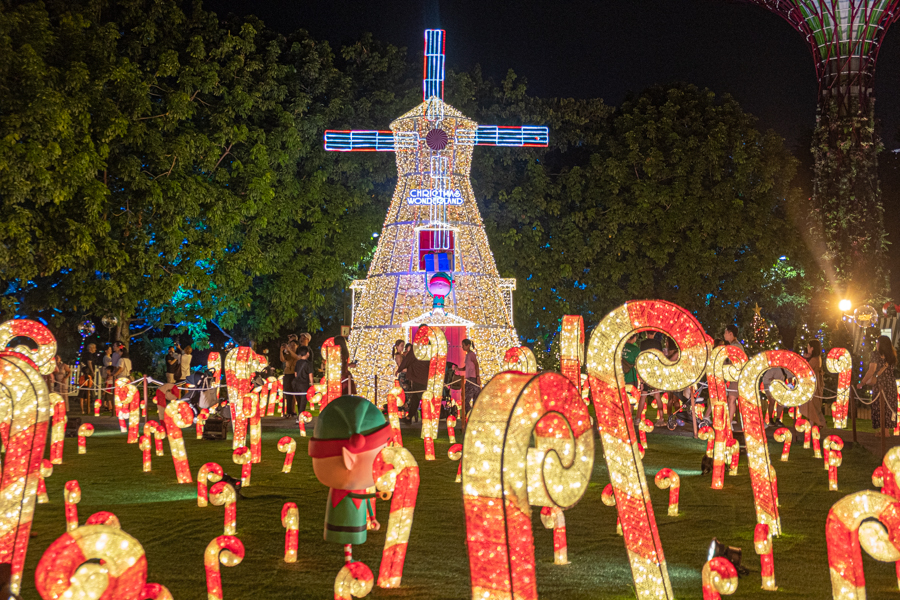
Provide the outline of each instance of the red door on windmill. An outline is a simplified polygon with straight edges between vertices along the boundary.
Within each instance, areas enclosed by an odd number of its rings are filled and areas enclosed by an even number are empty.
[[[391,349],[396,339],[410,339],[409,330],[424,324],[445,329],[452,348],[450,360],[461,360],[460,342],[465,336],[475,341],[483,374],[486,378],[502,370],[505,350],[520,343],[514,327],[511,300],[515,281],[499,277],[469,177],[474,146],[526,147],[547,145],[547,128],[538,126],[481,126],[443,102],[444,60],[444,32],[438,29],[425,31],[425,73],[422,103],[392,123],[390,131],[325,131],[325,149],[335,151],[390,151],[396,154],[398,181],[366,280],[353,282],[353,331],[348,342],[352,360],[360,365],[353,371],[361,394],[371,397],[376,374],[383,394],[388,392],[394,379]],[[433,276],[444,273],[452,284],[440,308],[428,288]]]

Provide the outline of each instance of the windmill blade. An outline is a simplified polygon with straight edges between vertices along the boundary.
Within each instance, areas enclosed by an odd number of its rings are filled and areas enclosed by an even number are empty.
[[[544,126],[499,126],[479,125],[475,131],[464,131],[457,134],[457,142],[462,144],[492,146],[523,147],[548,147],[548,128]]]
[[[444,88],[445,42],[445,30],[425,30],[425,37],[424,65],[423,74],[423,102],[435,96],[442,100]]]
[[[325,135],[325,150],[345,152],[356,151],[395,151],[395,139],[392,131],[339,130],[326,130]]]

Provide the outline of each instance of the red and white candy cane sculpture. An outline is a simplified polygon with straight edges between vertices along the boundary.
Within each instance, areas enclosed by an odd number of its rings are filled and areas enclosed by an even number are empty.
[[[669,468],[663,468],[655,475],[654,479],[656,486],[660,489],[669,489],[669,493],[668,516],[678,516],[678,512],[680,489],[680,477],[676,472]]]
[[[260,388],[256,388],[244,398],[243,409],[244,407],[244,416],[248,418],[249,435],[250,441],[249,448],[252,463],[259,463],[261,460],[262,438],[261,433],[261,418],[265,409],[261,402],[262,397]]]
[[[197,501],[198,507],[206,507],[208,504],[208,483],[215,483],[221,481],[224,474],[222,467],[216,463],[209,462],[203,465],[198,472],[197,479],[198,492],[197,495]]]
[[[449,446],[448,451],[448,458],[452,461],[459,461],[455,482],[460,484],[461,480],[462,460],[461,462],[462,454],[462,444],[457,443]]]
[[[787,407],[798,407],[810,400],[815,392],[816,384],[815,376],[807,361],[795,353],[785,350],[769,350],[756,355],[749,360],[742,370],[738,386],[740,411],[744,427],[748,465],[750,471],[757,522],[769,525],[773,537],[781,534],[781,525],[774,486],[774,477],[763,422],[760,393],[760,383],[765,372],[772,368],[782,368],[791,372],[796,378],[796,386],[790,390],[782,381],[776,380],[771,383],[769,391],[775,402]]]
[[[327,338],[322,346],[322,356],[325,361],[325,389],[321,401],[320,410],[325,408],[328,403],[341,396],[342,384],[341,377],[342,371],[341,367],[342,363],[340,348],[335,342],[333,338]]]
[[[426,388],[422,395],[422,424],[421,435],[425,440],[426,460],[435,460],[433,441],[437,438],[440,412],[440,404],[443,393],[443,385],[446,367],[448,347],[445,335],[439,328],[423,325],[417,330],[413,343],[413,350],[418,360],[429,361],[429,376]]]
[[[94,434],[94,426],[89,423],[82,423],[77,430],[77,440],[78,454],[86,454],[86,439]]]
[[[244,447],[234,450],[232,457],[234,463],[242,467],[241,474],[241,483],[242,487],[250,487],[251,483],[252,465],[252,457],[248,448]]]
[[[185,401],[176,400],[169,403],[165,409],[165,425],[178,483],[192,483],[192,477],[182,435],[181,429],[189,427],[193,424],[193,410]]]
[[[209,502],[215,506],[220,506],[224,505],[224,535],[234,535],[236,531],[236,491],[232,485],[223,481],[219,481],[213,485],[209,492]]]
[[[824,463],[823,470],[829,470],[830,466],[829,457],[832,450],[837,450],[839,451],[843,449],[844,445],[842,438],[837,435],[830,435],[825,438],[822,445],[824,452]]]
[[[729,465],[729,476],[734,476],[738,475],[738,471],[740,455],[740,449],[738,441],[732,437],[726,443],[726,458]]]
[[[594,442],[589,414],[578,390],[569,379],[557,373],[547,372],[537,375],[504,372],[494,376],[481,393],[469,417],[462,461],[464,503],[473,597],[537,599],[531,505],[570,508],[580,499],[586,490],[593,466]],[[564,426],[557,434],[539,436],[538,447],[530,448],[533,433],[545,416]]]
[[[451,414],[446,417],[446,423],[448,434],[449,441],[451,445],[456,444],[455,428],[457,423],[457,418]]]
[[[783,447],[780,460],[784,462],[788,462],[792,440],[792,434],[790,430],[784,427],[782,427],[775,430],[773,437],[776,442],[783,442]]]
[[[64,487],[64,495],[65,517],[68,531],[72,531],[78,527],[79,523],[77,505],[81,499],[81,492],[79,484],[77,480],[69,480]]]
[[[542,507],[540,512],[541,516],[541,521],[545,528],[553,530],[554,560],[554,564],[561,565],[569,564],[567,557],[567,540],[564,513],[561,508],[555,506],[553,507]]]
[[[714,458],[714,448],[716,435],[714,429],[709,426],[704,426],[699,428],[698,437],[701,440],[707,441],[707,445],[705,454],[710,458]]]
[[[217,537],[208,544],[204,554],[204,564],[206,577],[208,600],[223,600],[223,590],[220,569],[220,563],[228,567],[234,567],[241,563],[245,555],[245,550],[243,544],[238,538],[231,535],[225,535]]]
[[[723,489],[726,463],[726,454],[729,441],[733,439],[727,407],[727,388],[728,382],[733,382],[738,380],[742,368],[747,361],[747,357],[741,347],[732,345],[728,345],[714,348],[710,355],[710,366],[707,379],[712,411],[715,439],[713,457],[713,471],[711,489]]]
[[[695,384],[706,370],[711,341],[693,315],[675,304],[661,301],[634,301],[617,308],[604,318],[593,331],[587,353],[587,363],[597,422],[624,532],[625,543],[635,583],[638,600],[674,598],[632,420],[630,404],[626,394],[622,364],[622,351],[625,341],[636,333],[647,330],[660,331],[673,339],[680,350],[678,362],[672,363],[658,350],[649,350],[639,354],[635,364],[638,374],[650,385],[661,390],[680,390]]]
[[[246,445],[247,425],[247,419],[242,413],[242,405],[241,400],[252,390],[252,379],[256,362],[256,355],[250,347],[241,346],[231,349],[227,354],[225,360],[225,375],[229,401],[232,413],[233,441],[233,449]]]
[[[196,419],[196,437],[198,440],[203,438],[205,422],[209,417],[209,409],[203,407],[200,411]]]
[[[129,383],[127,378],[121,377],[115,380],[114,385],[114,414],[119,421],[120,431],[124,433],[128,432],[127,415],[127,407],[130,406],[132,393],[137,394],[137,388]]]
[[[842,451],[833,448],[829,453],[828,465],[829,471],[829,489],[832,491],[839,491],[838,485],[837,469],[842,463]]]
[[[56,355],[57,347],[56,339],[47,327],[39,322],[26,319],[16,319],[3,322],[0,326],[0,350],[14,352],[25,357],[30,363],[32,367],[38,370],[41,375],[51,375],[57,366],[52,358]],[[23,344],[12,348],[7,347],[12,340],[20,337],[30,338],[36,346],[35,350]]]
[[[211,372],[212,370],[211,383],[215,388],[217,400],[220,394],[220,389],[222,366],[221,356],[219,352],[213,351],[209,353],[207,361],[207,367]]]
[[[850,389],[853,363],[851,355],[845,348],[831,348],[826,357],[826,368],[831,373],[838,374],[838,382],[836,398],[832,405],[832,413],[835,429],[842,429],[847,427],[847,423],[850,394]]]
[[[115,514],[107,511],[99,511],[99,512],[92,514],[86,521],[85,525],[106,525],[121,529],[121,525],[120,522]]]
[[[151,436],[143,435],[139,439],[139,448],[142,452],[142,468],[143,472],[152,472],[152,441]]]
[[[285,453],[285,459],[282,471],[284,473],[290,473],[296,449],[296,441],[292,438],[288,436],[285,436],[279,439],[277,447],[279,452]]]
[[[154,443],[156,456],[164,456],[164,450],[163,441],[167,438],[165,425],[151,420],[150,423],[155,423],[153,430]]]
[[[401,582],[409,538],[413,520],[419,485],[419,468],[415,459],[409,451],[401,446],[388,446],[381,451],[375,461],[373,469],[377,489],[384,499],[391,497],[390,514],[378,580],[378,586],[384,588],[398,587]]]
[[[49,503],[49,498],[47,492],[45,479],[53,474],[53,464],[47,459],[43,459],[41,464],[40,475],[37,490],[37,503]]]
[[[654,423],[650,419],[644,418],[638,423],[639,440],[641,444],[645,449],[648,447],[647,438],[646,434],[654,431]]]
[[[760,556],[762,584],[761,589],[769,591],[774,591],[778,589],[775,580],[772,541],[772,537],[768,525],[764,524],[757,524],[754,533],[754,546],[756,553]]]
[[[516,346],[508,349],[504,354],[503,363],[504,370],[520,372],[526,374],[537,374],[537,365],[535,356],[530,348],[523,346]],[[582,347],[584,342],[582,338]]]
[[[861,549],[865,549],[872,557],[880,561],[893,562],[900,560],[900,502],[890,496],[871,491],[862,491],[844,497],[830,509],[826,522],[826,540],[834,600],[865,600],[866,594]]]
[[[297,506],[294,502],[289,502],[284,504],[281,515],[282,526],[286,529],[285,538],[285,547],[284,562],[289,563],[293,563],[297,562],[297,557],[299,534],[299,511]]]
[[[395,380],[393,385],[386,395],[386,402],[387,406],[388,420],[392,429],[392,440],[394,444],[402,446],[402,438],[399,419],[398,407],[405,404],[405,393],[398,380]]]
[[[43,600],[59,600],[100,598],[107,600],[172,599],[171,593],[162,585],[147,583],[147,563],[143,548],[139,542],[116,525],[94,524],[80,527],[61,536],[46,550],[38,564],[35,574],[36,589]]]
[[[46,384],[35,363],[22,352],[0,350],[0,404],[6,412],[8,438],[0,489],[0,563],[11,563],[10,591],[15,594],[19,591],[37,496],[37,489],[50,416],[50,401]],[[0,326],[6,337],[11,330],[22,331],[21,335],[37,336],[42,339],[43,326],[37,327],[10,326],[8,322]],[[39,348],[37,352],[28,349],[28,355],[43,360],[46,351]],[[55,340],[51,346],[55,354]]]
[[[334,587],[334,600],[348,600],[365,597],[371,591],[374,581],[374,577],[368,566],[360,562],[352,562],[344,565],[336,577]]]
[[[298,423],[300,435],[303,437],[306,437],[306,429],[305,425],[311,422],[312,416],[309,411],[302,411],[298,416]]]
[[[813,425],[811,428],[811,433],[813,449],[815,458],[822,458],[820,439],[820,431],[818,426]]]
[[[803,448],[808,450],[811,446],[811,435],[812,431],[811,424],[807,419],[800,418],[795,421],[794,426],[797,432],[804,434]]]
[[[581,370],[585,357],[585,329],[583,317],[579,315],[565,315],[563,317],[560,335],[560,372],[572,382],[581,395]]]
[[[601,500],[606,506],[615,507],[616,505],[616,500],[612,484],[607,484],[602,491],[601,496]],[[619,535],[623,535],[620,518],[617,511],[616,524],[616,533]]]
[[[60,394],[54,393],[49,394],[52,414],[50,459],[53,464],[62,464],[65,434],[65,430],[67,421],[66,410],[66,400]]]
[[[735,566],[729,561],[723,557],[715,557],[707,562],[702,569],[701,577],[703,589],[703,600],[721,600],[721,595],[731,595],[736,591],[738,584],[738,575]]]

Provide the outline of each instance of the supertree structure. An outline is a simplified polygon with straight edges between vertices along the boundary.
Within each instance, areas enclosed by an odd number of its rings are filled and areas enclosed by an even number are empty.
[[[781,16],[806,38],[814,58],[819,84],[819,97],[816,126],[812,150],[815,161],[813,203],[810,224],[812,231],[824,244],[824,251],[816,252],[832,267],[838,286],[848,289],[859,300],[876,300],[885,293],[887,277],[883,267],[886,246],[880,190],[877,175],[877,156],[882,147],[874,127],[874,99],[873,86],[876,63],[881,44],[888,28],[898,17],[900,0],[744,0],[765,8]]]

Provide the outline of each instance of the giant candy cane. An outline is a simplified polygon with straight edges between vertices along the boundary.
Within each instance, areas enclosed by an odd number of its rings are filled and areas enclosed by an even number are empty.
[[[639,354],[635,365],[640,376],[655,388],[663,390],[680,390],[695,384],[706,369],[711,342],[699,323],[689,312],[672,303],[660,301],[634,301],[618,308],[605,317],[594,330],[589,344],[587,362],[598,426],[613,487],[638,599],[672,599],[673,594],[631,416],[631,408],[626,394],[621,359],[626,340],[636,333],[646,330],[660,331],[674,339],[680,351],[678,363],[671,363],[658,350],[649,350]]]
[[[530,348],[523,346],[516,346],[510,348],[505,352],[503,361],[504,370],[521,372],[527,374],[533,374],[537,373],[537,365],[535,356]]]
[[[563,315],[560,337],[560,372],[570,380],[581,393],[581,369],[585,356],[585,329],[583,317],[579,315]]]
[[[537,598],[531,506],[558,506],[564,509],[573,506],[585,492],[593,468],[594,444],[589,414],[577,388],[564,376],[550,372],[534,375],[505,372],[495,376],[482,391],[470,415],[466,432],[462,468],[468,551],[474,598],[511,598],[533,600]],[[539,437],[538,447],[529,448],[531,439],[539,423],[548,415],[554,422],[554,433]]]
[[[710,367],[707,378],[713,418],[713,428],[715,432],[715,441],[713,447],[713,460],[712,489],[722,489],[724,483],[726,447],[732,438],[730,422],[727,412],[727,383],[737,381],[742,367],[747,361],[746,355],[741,347],[732,345],[718,347],[713,349],[710,356]]]
[[[750,359],[741,372],[739,383],[739,405],[744,428],[748,462],[758,523],[767,524],[773,537],[781,534],[780,519],[774,486],[774,477],[765,434],[760,398],[760,382],[765,372],[776,367],[787,369],[796,377],[796,386],[791,390],[783,382],[776,380],[771,383],[770,392],[775,401],[787,407],[797,407],[812,399],[816,385],[815,375],[807,362],[797,354],[786,350],[773,350],[760,353]]]
[[[165,424],[178,483],[192,483],[192,478],[181,430],[192,425],[193,417],[193,411],[185,401],[175,400],[167,405],[165,411]]]
[[[832,413],[835,429],[841,429],[847,427],[847,422],[852,372],[852,356],[845,348],[832,348],[828,353],[826,359],[826,367],[830,373],[838,374],[837,396],[832,406]]]
[[[340,351],[340,347],[334,342],[334,338],[329,338],[323,343],[322,350],[322,355],[325,361],[325,392],[322,396],[320,410],[325,408],[328,403],[341,396],[341,385],[342,361]]]
[[[19,592],[36,500],[37,490],[50,415],[50,401],[46,383],[32,360],[16,351],[2,351],[0,355],[0,412],[9,415],[8,440],[0,487],[0,563],[11,563],[10,591],[15,594]],[[0,329],[8,331],[8,323],[4,323]],[[55,353],[55,340],[52,345]]]
[[[252,349],[242,346],[234,348],[227,353],[225,360],[225,375],[229,402],[232,414],[233,440],[233,449],[246,446],[247,422],[242,410],[242,400],[246,394],[250,392],[252,385],[252,379],[256,362],[256,356]]]
[[[390,494],[392,499],[385,543],[377,585],[383,588],[392,588],[400,585],[415,508],[419,484],[419,470],[416,460],[409,451],[401,446],[390,446],[383,449],[376,459],[373,470],[378,491],[385,495]]]
[[[434,441],[438,436],[438,428],[440,412],[440,404],[443,393],[443,385],[446,366],[448,347],[445,335],[439,328],[422,325],[417,331],[413,344],[413,348],[415,355],[419,360],[430,361],[428,382],[425,390],[422,394],[422,427],[421,434],[425,441],[426,460],[435,460],[434,447]]]
[[[53,359],[56,353],[57,346],[55,338],[46,326],[36,321],[20,319],[3,322],[0,326],[0,351],[10,351],[25,357],[31,367],[37,369],[41,375],[49,375],[55,370]],[[7,398],[0,397],[0,441],[4,450],[8,446],[11,423],[13,417],[12,406]],[[34,349],[24,345],[19,345],[13,348],[6,347],[16,337],[29,337],[38,347]]]

